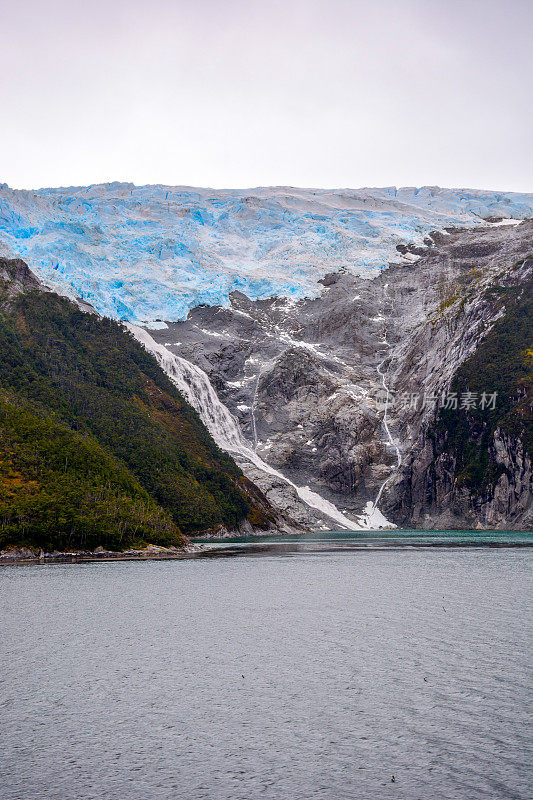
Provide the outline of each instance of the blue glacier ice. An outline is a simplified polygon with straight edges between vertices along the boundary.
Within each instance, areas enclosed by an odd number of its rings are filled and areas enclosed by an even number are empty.
[[[239,190],[217,190],[155,185],[138,187],[130,183],[111,183],[81,187],[16,190],[0,184],[0,250],[24,259],[46,284],[64,293],[84,299],[103,314],[135,323],[183,319],[191,308],[201,304],[229,304],[229,294],[237,288],[254,299],[277,295],[296,298],[318,294],[318,280],[327,272],[344,269],[369,278],[398,258],[397,243],[419,243],[431,230],[485,224],[487,218],[522,219],[533,215],[533,194],[525,194],[430,187],[321,190],[274,187]]]

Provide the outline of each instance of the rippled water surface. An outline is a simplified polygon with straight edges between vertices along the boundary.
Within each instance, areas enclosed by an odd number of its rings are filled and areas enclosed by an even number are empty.
[[[186,561],[97,563],[7,567],[0,570],[1,652],[0,734],[2,741],[1,800],[94,800],[298,799],[417,800],[528,799],[527,665],[533,552],[529,549],[425,550],[332,552]]]

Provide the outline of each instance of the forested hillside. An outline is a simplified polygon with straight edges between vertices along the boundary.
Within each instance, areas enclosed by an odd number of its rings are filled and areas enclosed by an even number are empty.
[[[23,543],[46,548],[124,548],[138,542],[182,545],[185,534],[223,525],[232,528],[247,518],[257,525],[267,526],[271,520],[269,505],[255,487],[242,474],[230,456],[220,451],[196,414],[154,360],[119,323],[82,311],[71,301],[36,287],[31,274],[21,277],[24,285],[16,284],[21,262],[1,261],[0,281],[0,546]]]

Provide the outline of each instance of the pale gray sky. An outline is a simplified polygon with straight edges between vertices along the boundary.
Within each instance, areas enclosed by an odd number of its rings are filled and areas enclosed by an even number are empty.
[[[435,184],[526,191],[533,190],[532,125],[533,3],[524,0],[170,0],[0,0],[0,180],[21,188],[94,183],[108,180],[212,186],[217,188],[283,184],[322,187]]]

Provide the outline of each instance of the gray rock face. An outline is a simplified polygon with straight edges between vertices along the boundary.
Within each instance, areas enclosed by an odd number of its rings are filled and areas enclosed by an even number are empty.
[[[42,291],[46,291],[44,286],[31,271],[25,262],[20,259],[5,258],[0,256],[0,291],[0,302],[2,302],[2,292],[5,292],[5,299],[11,299],[22,292],[34,289],[38,289]]]
[[[435,459],[432,447],[425,430],[422,436],[423,446],[417,454],[413,454],[399,480],[394,486],[388,499],[389,513],[402,525],[443,529],[449,528],[476,529],[504,529],[533,530],[533,475],[532,462],[521,440],[498,429],[488,445],[489,462],[503,469],[495,485],[475,493],[465,486],[460,486],[453,478],[456,467],[455,459],[444,451]]]
[[[441,454],[438,479],[428,477],[435,459],[432,434],[436,412],[434,403],[422,401],[447,392],[459,365],[472,354],[502,312],[501,307],[487,299],[487,288],[522,284],[532,271],[533,220],[514,226],[494,226],[467,231],[450,230],[432,234],[425,248],[402,248],[402,260],[370,281],[340,272],[324,277],[321,297],[294,302],[279,298],[253,302],[237,291],[231,295],[231,308],[199,307],[190,312],[187,320],[150,333],[158,341],[206,371],[220,398],[239,420],[242,430],[262,459],[299,485],[307,485],[352,518],[362,513],[369,500],[373,502],[381,491],[380,506],[391,521],[407,526],[504,527],[531,524],[531,465],[521,443],[499,433],[492,445],[494,457],[506,465],[492,499],[484,504],[461,496],[458,488],[448,484],[446,454]],[[293,498],[271,478],[241,464],[274,504],[299,518]],[[453,509],[447,508],[453,494]]]
[[[496,321],[505,313],[505,306],[495,300],[501,290],[515,286],[527,292],[533,270],[533,222],[529,220],[516,228],[503,232],[493,229],[480,234],[466,233],[451,239],[448,245],[436,248],[417,265],[419,271],[434,263],[436,282],[424,291],[425,319],[420,305],[420,292],[413,292],[412,308],[419,320],[395,346],[389,364],[391,384],[400,392],[438,398],[447,393],[459,366],[480,347]],[[520,435],[512,435],[497,429],[483,446],[487,452],[487,469],[502,473],[495,486],[489,485],[478,491],[472,491],[457,480],[457,459],[437,429],[438,402],[425,407],[413,409],[398,408],[394,417],[395,433],[403,452],[402,466],[384,497],[384,509],[399,525],[442,528],[530,528],[532,524],[533,484],[530,459]],[[482,443],[482,433],[472,428],[470,434],[473,442]]]

